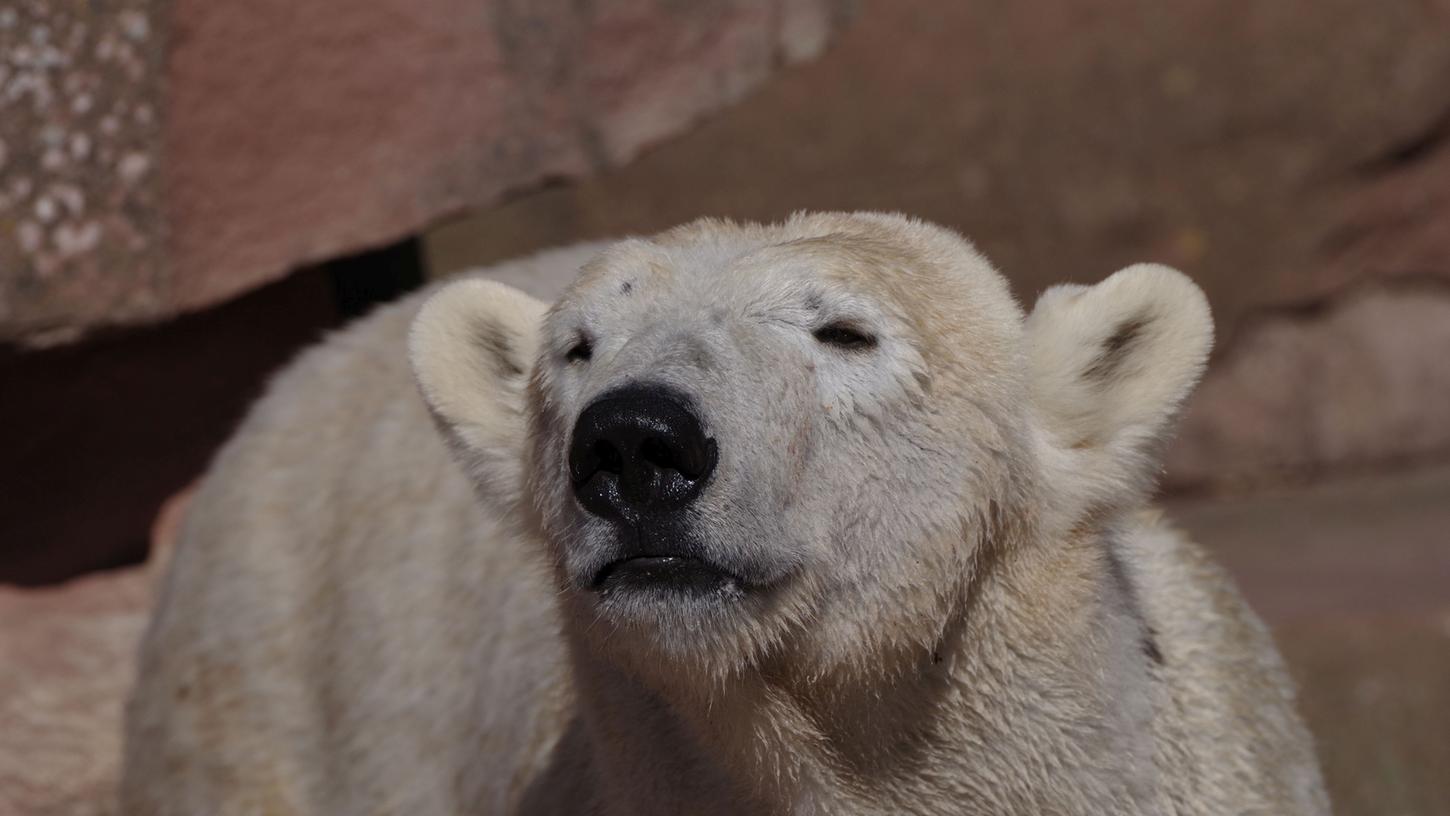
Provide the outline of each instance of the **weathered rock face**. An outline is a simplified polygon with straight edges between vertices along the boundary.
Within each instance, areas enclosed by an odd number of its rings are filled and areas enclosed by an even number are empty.
[[[33,816],[105,816],[116,812],[116,785],[120,772],[125,702],[134,679],[139,642],[182,523],[189,490],[176,495],[161,508],[152,530],[152,558],[145,566],[97,574],[61,586],[41,590],[0,587],[0,724],[0,813]]]
[[[136,648],[149,611],[151,593],[146,570],[134,569],[119,573],[105,573],[50,590],[0,589],[0,691],[0,813],[40,816],[87,816],[111,812],[120,759],[122,712],[134,672]]]
[[[687,126],[704,113],[735,101],[783,63],[815,55],[848,14],[849,0],[716,0],[685,4],[660,0],[584,4],[554,0],[408,0],[215,3],[210,0],[118,0],[100,4],[27,0],[0,21],[0,52],[10,55],[1,95],[0,133],[8,152],[0,169],[5,204],[0,225],[0,340],[62,339],[89,325],[147,320],[206,305],[279,276],[300,264],[390,242],[450,213],[495,202],[505,192],[546,179],[575,177],[625,162],[644,146]]]
[[[435,258],[485,260],[570,240],[652,231],[702,214],[774,219],[800,208],[901,210],[956,227],[974,239],[1009,274],[1025,301],[1059,280],[1093,281],[1135,260],[1156,260],[1182,267],[1203,284],[1215,308],[1222,361],[1233,356],[1245,330],[1267,313],[1322,307],[1365,287],[1450,279],[1450,12],[1444,2],[1255,2],[1115,0],[1069,11],[1052,4],[895,0],[867,5],[861,19],[826,55],[685,138],[663,147],[621,172],[529,196],[468,223],[472,236],[445,229],[433,243]],[[1282,402],[1285,412],[1258,416],[1288,441],[1303,427],[1342,425],[1319,411],[1368,411],[1355,424],[1393,426],[1372,400],[1356,398],[1340,406]],[[1401,455],[1412,443],[1381,438],[1340,448],[1282,450],[1276,459],[1306,463]],[[1187,454],[1176,457],[1179,484],[1212,480],[1215,467],[1236,471],[1238,464],[1199,446],[1190,475]],[[1403,343],[1420,368],[1450,352],[1427,338],[1418,350]],[[1189,422],[1225,430],[1232,414],[1209,420],[1198,407]],[[1450,410],[1428,421],[1450,435]],[[1424,391],[1447,406],[1450,393]]]
[[[157,165],[161,138],[162,0],[109,0],[95,4],[72,0],[20,0],[0,5],[0,341],[24,336],[35,342],[65,339],[80,325],[106,318],[159,313],[165,306],[163,223]]]
[[[1190,486],[1263,482],[1281,476],[1320,472],[1337,466],[1405,462],[1437,455],[1450,458],[1450,309],[1450,287],[1421,287],[1361,292],[1311,312],[1270,316],[1243,331],[1238,343],[1222,357],[1186,411],[1182,432],[1167,461],[1171,484]]]

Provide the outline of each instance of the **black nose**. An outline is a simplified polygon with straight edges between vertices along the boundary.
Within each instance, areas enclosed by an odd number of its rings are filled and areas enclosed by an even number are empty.
[[[591,403],[582,412],[574,428],[569,457],[570,470],[576,496],[587,511],[606,518],[633,520],[641,515],[681,508],[697,495],[715,467],[717,452],[715,441],[706,437],[698,418],[685,402],[661,386],[641,385],[613,391]]]

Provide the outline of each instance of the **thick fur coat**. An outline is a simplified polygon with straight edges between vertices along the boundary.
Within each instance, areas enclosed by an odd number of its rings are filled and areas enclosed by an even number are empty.
[[[281,374],[215,463],[195,500],[145,647],[129,721],[123,805],[132,814],[851,814],[1324,814],[1329,811],[1309,737],[1295,712],[1291,685],[1268,634],[1216,565],[1145,506],[1163,437],[1204,366],[1213,334],[1206,301],[1189,279],[1162,266],[1132,266],[1095,285],[1054,287],[1024,316],[999,273],[952,232],[891,214],[807,214],[770,226],[703,220],[648,239],[562,250],[500,271],[583,265],[578,281],[551,307],[497,282],[468,278],[384,308],[309,352]],[[645,381],[681,394],[719,450],[713,476],[668,530],[614,525],[581,507],[570,472],[570,435],[581,413],[603,395]],[[722,576],[713,591],[601,589],[600,578],[628,547],[679,546]]]

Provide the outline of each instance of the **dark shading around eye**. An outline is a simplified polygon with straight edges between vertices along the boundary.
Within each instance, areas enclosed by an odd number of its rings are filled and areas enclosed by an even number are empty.
[[[581,336],[571,348],[566,353],[565,357],[568,362],[576,362],[587,361],[592,358],[592,344],[589,338]]]
[[[822,343],[844,349],[856,351],[869,349],[877,346],[877,337],[847,324],[838,323],[825,326],[815,330],[813,334],[816,339]]]

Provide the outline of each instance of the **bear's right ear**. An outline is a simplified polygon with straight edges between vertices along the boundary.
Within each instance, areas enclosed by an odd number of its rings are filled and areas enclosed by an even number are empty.
[[[471,279],[448,285],[429,298],[414,319],[409,338],[409,358],[422,395],[443,434],[483,498],[504,514],[519,508],[524,484],[525,402],[530,371],[538,354],[540,326],[547,307],[541,302],[499,282]]]

